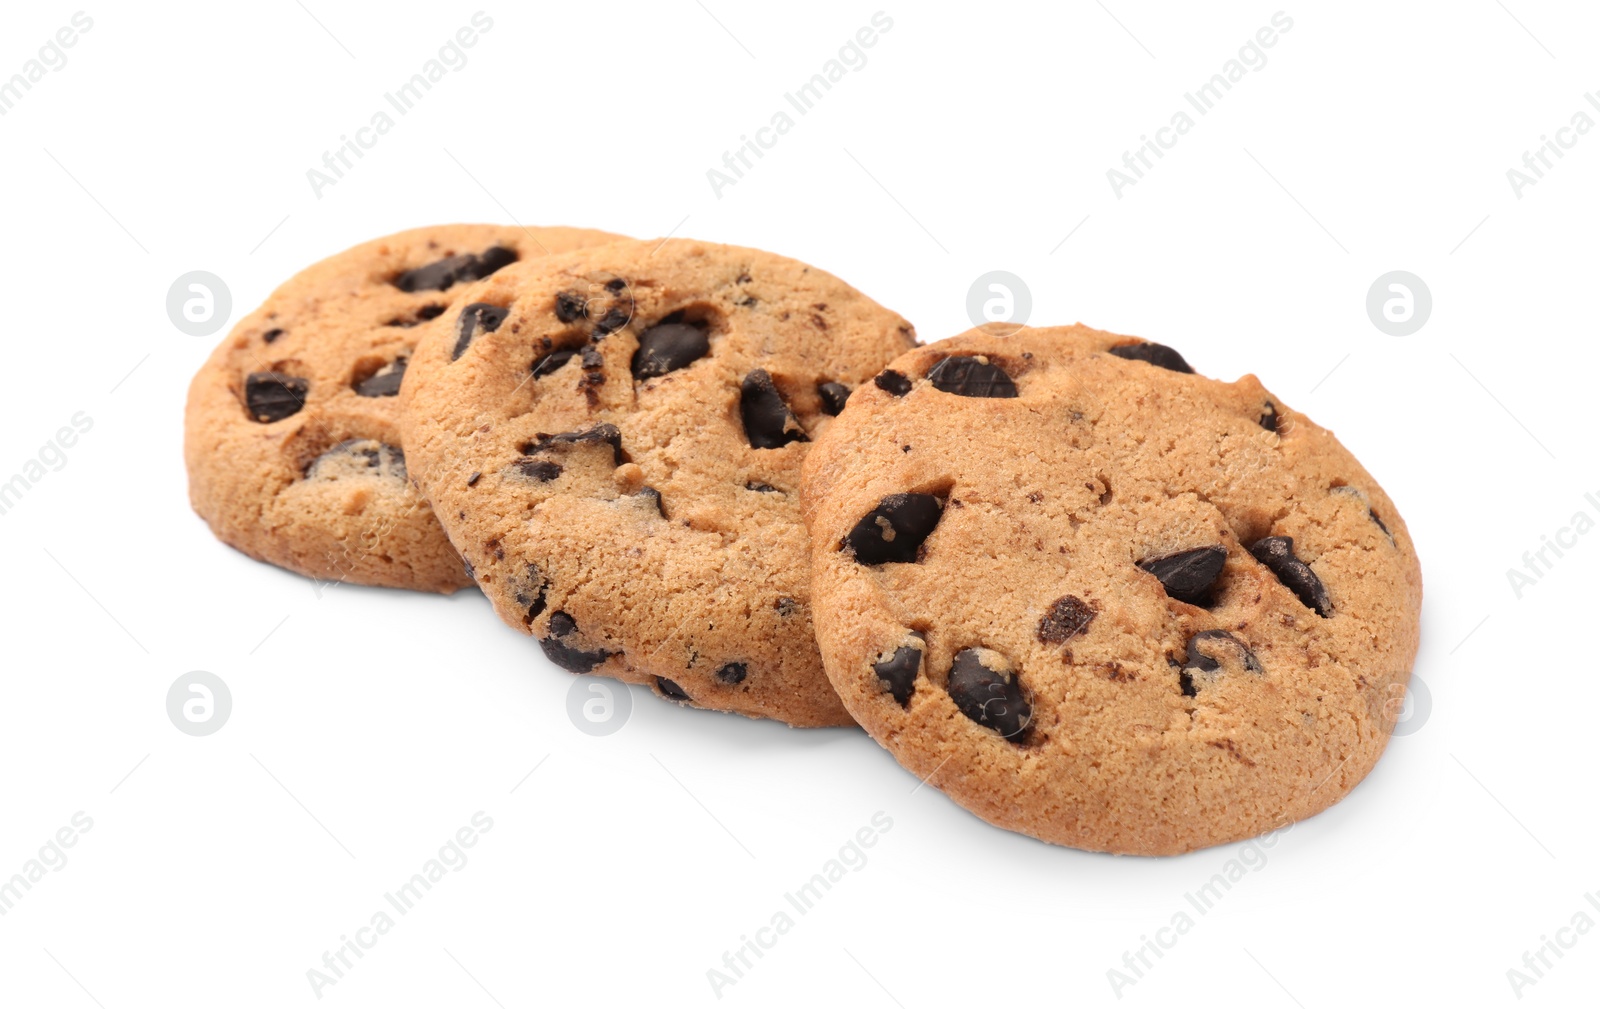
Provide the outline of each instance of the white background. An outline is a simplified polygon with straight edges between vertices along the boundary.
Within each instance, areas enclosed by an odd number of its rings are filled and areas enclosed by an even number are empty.
[[[320,998],[324,1005],[864,1005],[1509,1005],[1519,1000],[1506,974],[1600,891],[1596,852],[1594,571],[1600,536],[1588,535],[1518,600],[1505,573],[1600,495],[1593,434],[1597,129],[1518,199],[1505,173],[1600,91],[1593,6],[1529,0],[1286,6],[1294,28],[1140,183],[1115,196],[1105,174],[1272,19],[1274,3],[888,5],[893,28],[739,183],[715,196],[706,175],[880,9],[875,3],[742,4],[726,0],[485,6],[494,28],[345,178],[316,198],[305,174],[471,19],[478,4],[271,2],[87,7],[94,26],[0,121],[5,347],[0,482],[17,473],[78,410],[94,427],[0,522],[4,633],[0,721],[0,878],[18,871],[79,810],[94,826],[0,921],[0,1004],[20,1006],[286,1006],[318,1004],[307,974],[480,809],[495,823],[454,871]],[[313,583],[253,562],[217,543],[188,508],[181,454],[182,398],[191,375],[219,338],[180,334],[163,306],[174,278],[200,268],[227,281],[236,320],[297,269],[359,241],[407,227],[460,220],[573,225],[755,245],[821,265],[912,319],[929,341],[967,328],[966,291],[978,275],[1003,268],[1027,281],[1036,324],[1083,322],[1176,345],[1202,372],[1229,379],[1253,370],[1281,398],[1336,431],[1398,501],[1419,547],[1428,586],[1418,673],[1432,704],[1349,800],[1292,830],[1203,918],[1184,902],[1244,846],[1155,861],[1060,850],[986,826],[914,779],[858,731],[804,731],[670,706],[640,691],[622,731],[595,739],[568,721],[569,677],[495,619],[476,592],[445,598]],[[1396,268],[1417,273],[1433,292],[1433,317],[1414,336],[1384,336],[1365,313],[1367,287]],[[164,707],[173,679],[196,668],[222,676],[234,699],[230,721],[204,739],[177,732]],[[1576,1005],[1600,984],[1600,934],[1562,933],[1577,944],[1521,997],[1528,1005]],[[78,8],[47,2],[7,5],[0,28],[0,78],[18,71]],[[893,820],[869,856],[804,917],[783,901],[880,811]],[[797,921],[719,1000],[706,973],[782,909]],[[1107,972],[1184,909],[1196,926],[1119,997]]]

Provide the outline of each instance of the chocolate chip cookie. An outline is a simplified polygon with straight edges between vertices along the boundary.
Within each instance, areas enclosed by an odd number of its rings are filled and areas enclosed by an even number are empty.
[[[399,391],[420,325],[440,314],[460,288],[520,260],[615,241],[619,236],[583,229],[449,225],[411,230],[360,245],[309,267],[278,288],[261,307],[241,320],[196,375],[190,387],[185,420],[185,449],[192,504],[220,539],[251,556],[318,579],[447,592],[471,583],[425,500],[409,482],[397,424]]]
[[[1180,352],[1158,344],[1076,326],[1001,333],[982,329],[911,351],[859,390],[807,454],[802,485],[811,537],[815,623],[828,674],[851,714],[908,769],[991,823],[1055,843],[1114,853],[1169,854],[1246,838],[1314,814],[1340,799],[1373,768],[1392,730],[1418,644],[1421,577],[1413,542],[1391,499],[1334,436],[1282,402],[1251,375],[1230,384],[1196,375]]]
[[[673,701],[809,726],[850,723],[824,675],[813,635],[806,539],[799,503],[800,460],[857,388],[915,342],[911,325],[836,278],[805,264],[756,250],[678,240],[624,243],[518,264],[466,289],[420,340],[402,397],[408,464],[504,622],[536,638],[551,661],[572,672],[605,674],[642,684]]]

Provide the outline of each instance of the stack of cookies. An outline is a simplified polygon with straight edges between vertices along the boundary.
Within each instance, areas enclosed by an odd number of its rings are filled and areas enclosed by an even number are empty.
[[[1170,347],[1084,328],[985,328],[922,346],[908,322],[824,271],[767,252],[681,240],[639,242],[596,231],[461,225],[413,230],[350,249],[295,276],[236,327],[194,379],[187,409],[186,452],[194,506],[220,539],[253,556],[318,579],[447,592],[476,583],[508,626],[532,636],[558,667],[647,685],[668,701],[808,726],[859,724],[911,771],[991,823],[1067,846],[1120,853],[1169,854],[1253,836],[1329,807],[1372,770],[1395,722],[1418,643],[1421,578],[1415,550],[1393,502],[1337,440],[1248,377],[1229,385],[1200,376]]]

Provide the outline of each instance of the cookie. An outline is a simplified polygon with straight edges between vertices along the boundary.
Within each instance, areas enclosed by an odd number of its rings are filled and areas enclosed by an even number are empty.
[[[1392,501],[1334,436],[1287,406],[1251,375],[1230,384],[1196,375],[1180,353],[1157,343],[1078,327],[974,331],[905,354],[858,391],[808,453],[802,485],[811,538],[815,623],[829,676],[850,713],[909,770],[993,824],[1066,846],[1125,854],[1172,854],[1254,836],[1311,815],[1338,801],[1373,768],[1394,725],[1418,645],[1421,575],[1413,543]]]
[[[422,322],[437,316],[459,289],[516,261],[617,240],[619,236],[579,229],[449,225],[411,230],[357,246],[307,268],[278,288],[261,307],[240,321],[196,375],[190,387],[185,419],[185,452],[193,506],[219,539],[251,556],[318,579],[446,592],[472,584],[423,497],[409,484],[398,427],[398,392]]]
[[[812,632],[806,537],[799,500],[800,461],[849,396],[915,341],[911,325],[831,275],[787,258],[749,249],[676,240],[626,243],[518,264],[466,289],[420,340],[402,397],[408,464],[500,617],[512,627],[534,636],[552,662],[573,672],[603,674],[646,685],[673,701],[809,726],[850,723],[824,675]]]

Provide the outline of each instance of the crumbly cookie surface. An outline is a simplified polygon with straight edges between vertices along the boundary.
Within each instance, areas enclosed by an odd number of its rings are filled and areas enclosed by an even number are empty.
[[[605,674],[644,684],[673,701],[809,726],[850,723],[823,673],[812,630],[806,538],[799,503],[800,460],[852,391],[915,342],[908,322],[822,270],[758,250],[675,240],[626,243],[518,264],[467,289],[428,329],[413,358],[402,401],[408,465],[504,622],[537,638],[549,659],[573,672]]]
[[[185,419],[185,451],[192,504],[220,539],[251,556],[318,579],[448,592],[471,583],[423,497],[409,484],[398,427],[398,391],[421,324],[442,311],[460,287],[519,260],[618,240],[620,236],[585,229],[447,225],[410,230],[359,245],[313,265],[289,280],[236,325],[191,382]]]
[[[803,488],[812,541],[813,603],[826,670],[850,713],[910,771],[993,824],[1071,847],[1130,854],[1170,854],[1251,837],[1313,814],[1341,799],[1373,768],[1395,724],[1418,644],[1422,576],[1411,539],[1391,499],[1332,434],[1289,408],[1251,375],[1229,384],[1191,373],[1179,353],[1157,344],[1076,326],[1001,334],[984,328],[909,352],[857,393],[806,457]]]

